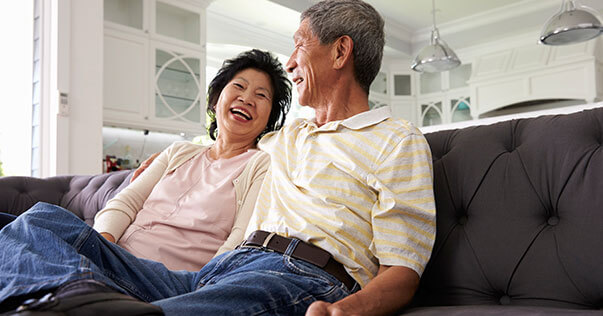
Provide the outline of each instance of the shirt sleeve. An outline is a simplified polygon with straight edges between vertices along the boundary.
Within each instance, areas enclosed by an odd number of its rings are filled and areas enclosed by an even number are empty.
[[[169,152],[173,145],[162,152],[149,166],[144,172],[124,189],[117,194],[114,198],[108,201],[106,206],[96,214],[93,228],[100,233],[105,232],[111,234],[117,242],[130,224],[135,220],[137,213],[141,210],[144,203],[157,183],[163,175],[167,167]]]
[[[376,174],[368,176],[378,194],[378,198],[372,209],[371,216],[373,232],[373,240],[371,246],[371,252],[378,258],[380,265],[403,266],[413,269],[420,277],[431,254],[435,237],[435,202],[433,190],[433,177],[431,153],[427,142],[422,134],[411,134],[404,137],[383,160],[374,169]]]

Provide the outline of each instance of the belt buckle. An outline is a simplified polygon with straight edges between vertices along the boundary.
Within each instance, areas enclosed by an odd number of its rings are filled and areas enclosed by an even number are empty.
[[[241,248],[250,248],[257,249],[269,252],[275,252],[275,250],[268,248],[268,244],[272,238],[277,234],[273,232],[271,232],[264,240],[262,244],[263,245],[258,245],[248,244],[248,240],[244,240],[238,245],[236,249]]]
[[[276,234],[277,233],[271,232],[264,240],[261,246],[257,246],[256,245],[257,249],[261,249],[268,252],[275,252],[275,250],[269,248],[268,245],[270,241]]]

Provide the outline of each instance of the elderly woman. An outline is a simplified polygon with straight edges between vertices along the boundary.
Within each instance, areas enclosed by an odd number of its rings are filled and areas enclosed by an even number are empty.
[[[54,205],[39,203],[3,228],[0,233],[0,306],[13,308],[28,297],[54,290],[63,283],[84,279],[92,272],[108,271],[109,267],[122,267],[102,276],[102,283],[124,286],[120,274],[139,274],[151,271],[156,275],[167,273],[166,267],[171,270],[199,270],[215,255],[232,249],[241,242],[269,163],[268,155],[256,149],[256,143],[262,135],[280,128],[289,109],[291,97],[291,85],[279,61],[267,52],[251,50],[225,62],[208,88],[208,111],[211,121],[209,132],[214,144],[206,147],[188,142],[177,142],[162,152],[143,173],[113,199],[97,214],[93,230],[68,211]],[[34,275],[47,277],[45,282],[29,282]],[[73,273],[69,279],[54,278],[66,271]],[[143,267],[137,262],[146,262]]]
[[[187,142],[177,142],[162,152],[145,171],[113,199],[96,215],[94,228],[109,241],[115,242],[136,256],[161,262],[173,270],[197,271],[215,255],[231,250],[241,242],[257,197],[258,192],[269,163],[268,155],[256,149],[256,143],[265,133],[279,129],[283,123],[290,104],[290,84],[278,61],[266,53],[252,49],[231,60],[227,60],[209,86],[207,111],[211,120],[209,131],[210,137],[216,141],[213,145],[206,147]]]

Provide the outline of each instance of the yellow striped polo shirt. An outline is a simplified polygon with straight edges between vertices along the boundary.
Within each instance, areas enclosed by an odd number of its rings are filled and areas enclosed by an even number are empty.
[[[377,273],[380,265],[402,266],[409,267],[421,275],[430,256],[435,238],[435,206],[433,190],[431,153],[427,141],[418,129],[406,121],[392,118],[389,107],[383,107],[375,110],[364,112],[344,120],[329,122],[319,128],[313,121],[298,119],[278,131],[267,135],[260,141],[259,148],[269,153],[271,157],[271,167],[266,175],[255,209],[247,230],[246,235],[258,229],[277,233],[284,236],[298,238],[330,252],[337,261],[343,264],[348,272],[361,286],[365,286]]]

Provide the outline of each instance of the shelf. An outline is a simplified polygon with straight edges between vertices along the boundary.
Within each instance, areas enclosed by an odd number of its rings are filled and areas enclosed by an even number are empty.
[[[167,67],[163,70],[166,71],[171,71],[184,74],[190,75],[190,72],[187,70],[182,70],[174,68]],[[161,69],[162,65],[156,65],[156,70],[157,70]],[[198,79],[200,78],[200,74],[198,73],[194,73],[194,74]]]
[[[201,38],[201,18],[198,12],[189,11],[157,0],[156,7],[156,32],[162,35],[177,39],[196,44],[200,44]]]
[[[194,100],[195,99],[185,98],[187,97],[182,97],[171,95],[162,94],[163,97],[167,99],[173,99],[183,101],[187,101],[192,103]],[[156,92],[155,94],[157,98],[159,94]]]
[[[184,119],[185,119],[191,122],[200,123],[201,121],[201,105],[199,101],[198,101],[193,104],[193,100],[189,100],[191,99],[169,96],[163,96],[169,104],[172,109],[177,113],[182,113],[192,107],[192,109],[184,115]],[[170,118],[175,117],[173,113],[167,109],[156,93],[155,95],[155,114],[157,118]],[[184,120],[181,118],[175,118],[178,120]]]
[[[123,25],[137,29],[142,30],[143,26],[143,0],[104,0],[104,20]]]

